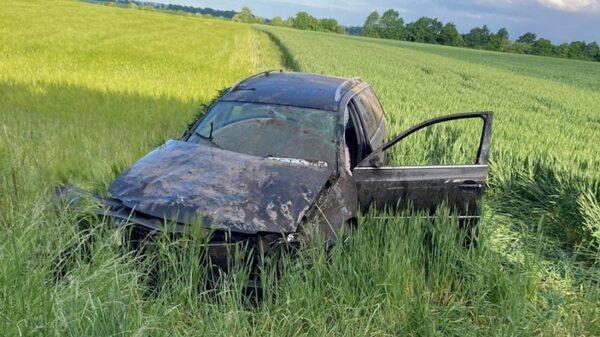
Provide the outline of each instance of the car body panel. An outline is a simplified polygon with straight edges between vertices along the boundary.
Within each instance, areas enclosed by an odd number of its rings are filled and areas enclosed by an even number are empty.
[[[427,212],[429,214],[433,214],[438,206],[445,203],[450,207],[458,210],[460,215],[477,215],[477,203],[483,194],[483,189],[488,165],[467,165],[465,166],[427,166],[405,167],[359,167],[353,172],[357,183],[359,200],[362,212],[366,212],[371,206],[380,209],[392,210],[410,209]]]
[[[356,218],[357,214],[358,204],[356,188],[356,184],[350,175],[346,174],[341,174],[331,186],[323,190],[315,202],[315,207],[311,208],[307,216],[307,220],[303,225],[317,225],[319,234],[328,242],[334,243],[340,231]],[[304,227],[299,230],[306,230]]]
[[[133,210],[159,218],[163,218],[180,223],[194,223],[201,219],[204,227],[246,233],[268,232],[287,233],[294,232],[298,223],[302,220],[306,212],[331,175],[331,169],[304,164],[251,156],[221,149],[213,146],[170,140],[163,145],[142,158],[117,178],[109,188],[111,195]]]
[[[223,101],[248,102],[285,105],[325,110],[334,111],[338,111],[339,100],[336,100],[336,90],[342,86],[347,79],[343,78],[313,74],[289,72],[268,72],[260,76],[251,77],[235,85],[219,99]]]

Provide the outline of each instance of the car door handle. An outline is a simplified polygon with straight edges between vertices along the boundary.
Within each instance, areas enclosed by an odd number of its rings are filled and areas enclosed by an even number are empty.
[[[464,189],[480,189],[482,188],[482,184],[477,183],[473,182],[471,183],[464,183],[459,185],[459,188]]]

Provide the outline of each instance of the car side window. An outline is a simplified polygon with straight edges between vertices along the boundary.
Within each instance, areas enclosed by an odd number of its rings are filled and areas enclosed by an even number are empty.
[[[371,88],[370,87],[366,89],[365,88],[364,93],[369,101],[374,115],[378,126],[384,115],[382,106],[381,105],[379,100]]]
[[[377,129],[378,124],[373,113],[370,102],[367,96],[363,91],[357,95],[352,99],[358,111],[360,119],[362,123],[367,139],[371,139],[373,135]]]

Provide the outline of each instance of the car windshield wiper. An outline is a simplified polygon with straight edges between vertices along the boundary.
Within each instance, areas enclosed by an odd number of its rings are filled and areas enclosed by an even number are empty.
[[[221,149],[223,148],[214,142],[213,137],[213,121],[212,123],[211,121],[210,126],[209,136],[205,136],[195,130],[194,129],[193,134],[201,138],[202,139],[207,141],[213,145]]]
[[[219,148],[220,149],[222,149],[222,147],[214,141],[212,136],[213,122],[210,122],[210,130],[208,133],[208,137],[195,130],[194,129],[194,134],[204,140]]]
[[[205,136],[196,131],[193,131],[193,134],[199,137],[203,140],[204,140],[217,147],[221,149],[223,148],[216,143],[215,142],[212,137]]]

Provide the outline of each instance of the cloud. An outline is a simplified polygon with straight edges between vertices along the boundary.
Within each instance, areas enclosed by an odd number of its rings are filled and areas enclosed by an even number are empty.
[[[454,8],[466,8],[475,9],[497,13],[505,12],[515,15],[526,12],[534,13],[544,9],[549,10],[554,10],[558,12],[568,12],[576,14],[595,15],[600,14],[600,0],[433,0],[439,5]]]
[[[600,0],[537,0],[538,3],[546,7],[563,11],[574,12],[589,13],[591,12],[596,13],[600,13]]]

